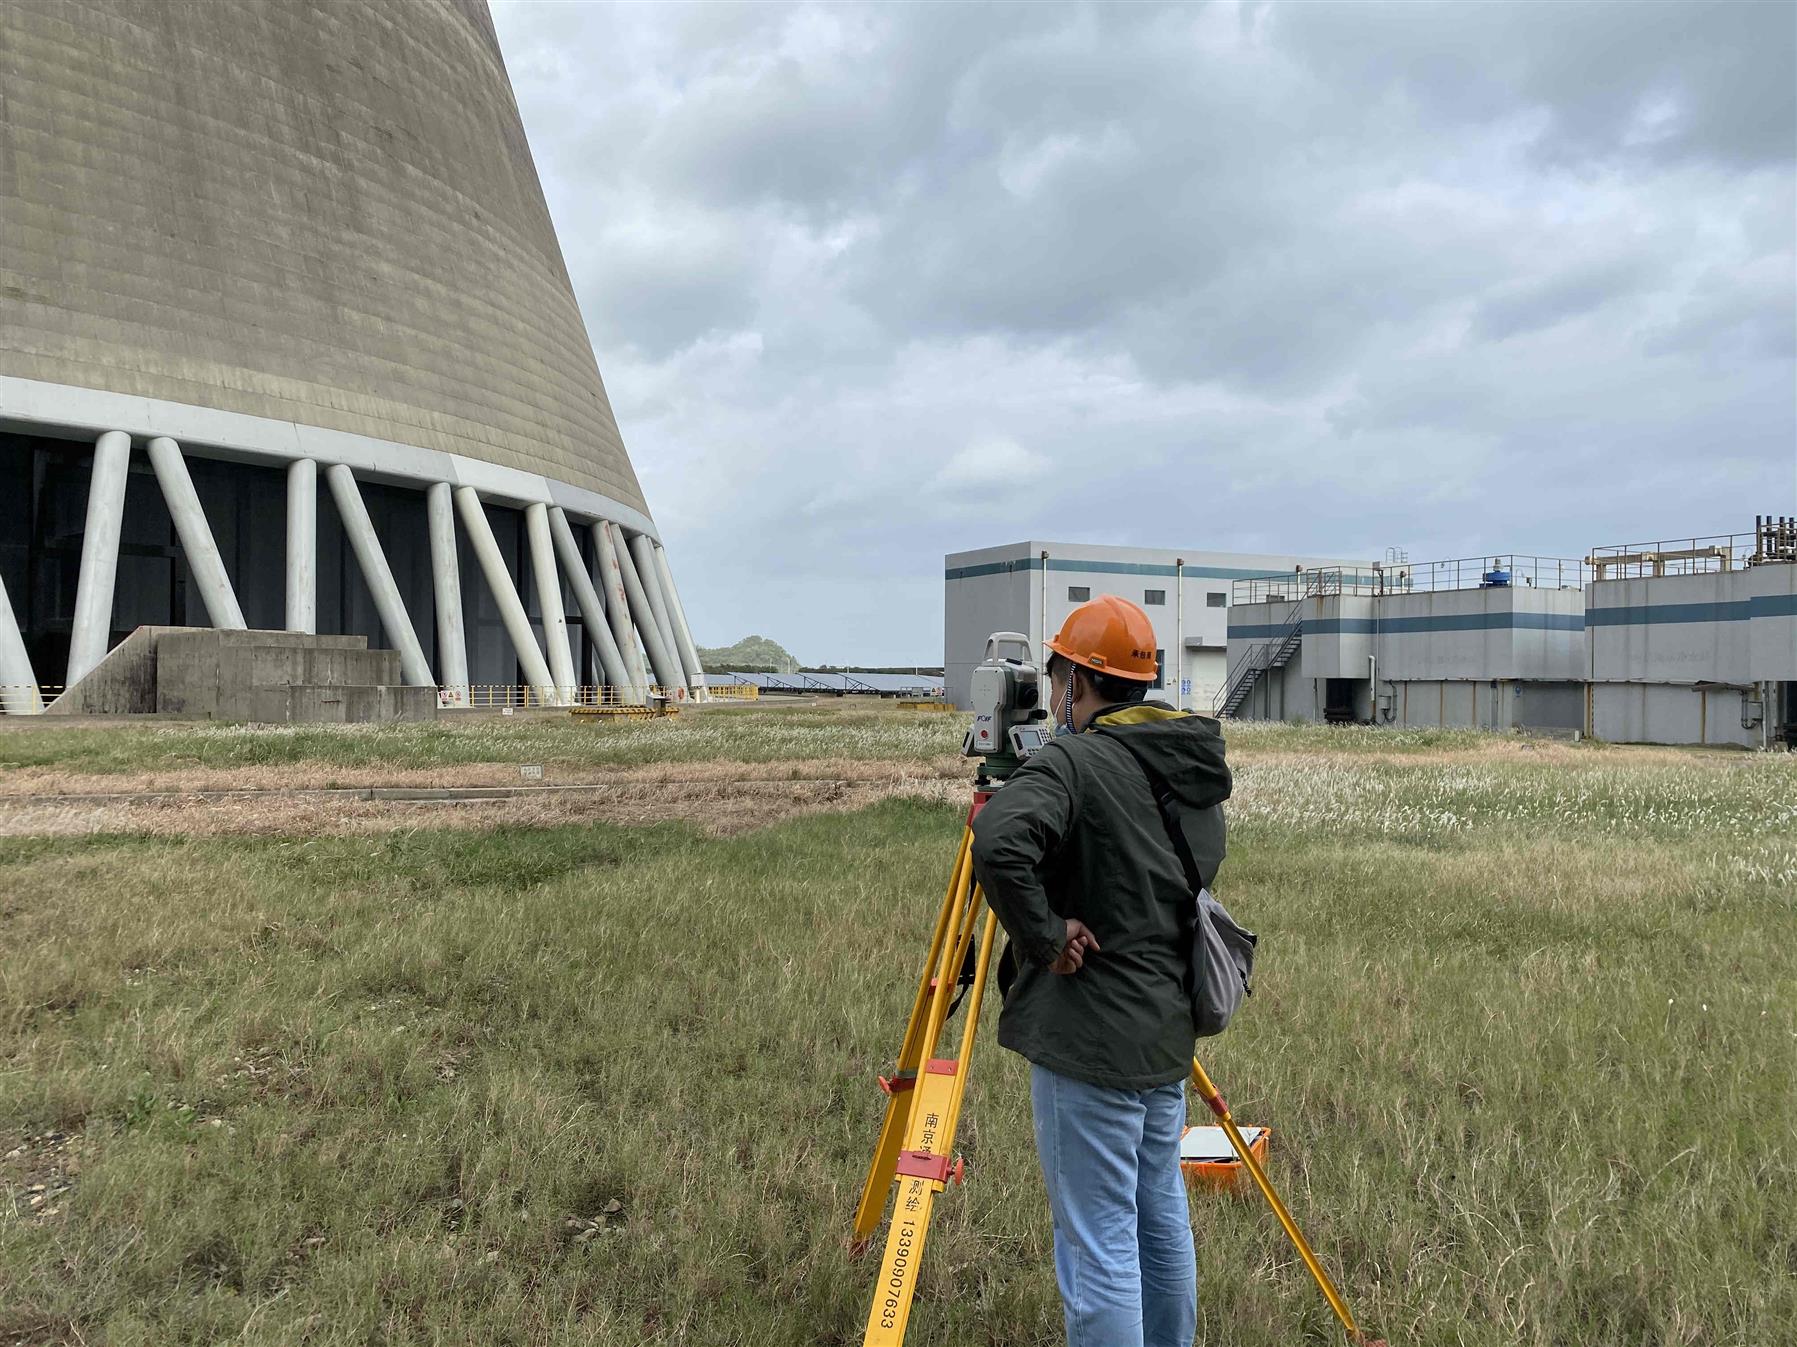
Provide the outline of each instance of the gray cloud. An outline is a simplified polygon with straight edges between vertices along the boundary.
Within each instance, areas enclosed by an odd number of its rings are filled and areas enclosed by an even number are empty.
[[[939,659],[941,553],[1026,536],[1369,556],[1401,543],[1416,557],[1498,550],[1580,552],[1597,541],[1739,528],[1748,515],[1797,504],[1796,36],[1783,6],[1750,4],[632,6],[496,4],[503,47],[602,368],[703,642],[766,630],[813,659]]]

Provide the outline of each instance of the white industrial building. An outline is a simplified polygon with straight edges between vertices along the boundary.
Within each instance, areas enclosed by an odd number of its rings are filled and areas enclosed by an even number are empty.
[[[1229,627],[1229,672],[1226,687],[1209,709],[1240,718],[1516,729],[1578,729],[1582,723],[1585,668],[1583,566],[1578,560],[1504,557],[1379,568],[1362,579],[1327,570],[1311,572],[1298,592],[1269,593],[1264,581],[1237,584]]]
[[[987,636],[998,630],[1027,634],[1034,649],[1054,634],[1073,608],[1099,594],[1112,593],[1141,605],[1154,625],[1162,676],[1153,695],[1185,708],[1209,712],[1225,678],[1231,588],[1236,581],[1254,577],[1290,577],[1297,586],[1306,572],[1325,568],[1367,584],[1374,578],[1371,563],[1340,559],[1028,541],[947,555],[945,573],[945,693],[956,705],[967,706],[971,670],[982,660]]]
[[[1586,729],[1597,737],[1614,741],[1797,746],[1797,520],[1759,520],[1753,537],[1722,537],[1597,549],[1591,557],[1593,577],[1586,591],[1586,636],[1589,674]]]
[[[1371,578],[1326,569],[1309,572],[1297,592],[1252,579],[1234,585],[1228,636],[1228,674],[1211,710],[1239,718],[1570,731],[1619,742],[1772,746],[1797,742],[1797,523],[1767,518],[1749,534],[1603,548],[1577,560],[1510,556],[1375,568]]]

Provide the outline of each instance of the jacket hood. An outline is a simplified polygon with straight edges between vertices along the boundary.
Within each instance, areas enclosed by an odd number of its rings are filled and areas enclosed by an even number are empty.
[[[1226,764],[1224,743],[1217,720],[1182,711],[1160,702],[1125,703],[1102,709],[1092,720],[1088,732],[1118,738],[1166,782],[1177,802],[1193,809],[1209,808],[1228,799],[1232,789],[1231,774]]]

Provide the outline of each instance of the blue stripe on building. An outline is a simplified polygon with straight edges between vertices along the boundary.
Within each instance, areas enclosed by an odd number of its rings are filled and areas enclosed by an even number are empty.
[[[1300,624],[1304,633],[1314,635],[1392,635],[1484,630],[1532,630],[1582,632],[1585,624],[1579,614],[1499,612],[1405,617],[1374,620],[1370,618],[1341,618],[1307,619]],[[1230,640],[1264,638],[1279,635],[1288,629],[1287,624],[1231,625],[1227,628]]]
[[[1737,601],[1681,604],[1621,605],[1595,607],[1587,610],[1587,623],[1591,626],[1639,625],[1744,621],[1748,620],[1797,616],[1797,593],[1753,597]]]
[[[1616,605],[1590,608],[1583,615],[1517,612],[1381,618],[1376,627],[1382,635],[1481,630],[1526,630],[1581,631],[1588,627],[1727,622],[1797,616],[1797,594],[1780,594],[1729,602],[1641,605]],[[1372,618],[1308,619],[1302,625],[1306,632],[1313,635],[1374,634],[1375,623]],[[1287,631],[1286,623],[1228,626],[1230,640],[1265,639]]]
[[[1050,557],[1047,562],[1048,571],[1174,578],[1181,573],[1187,578],[1248,579],[1273,579],[1291,577],[1299,573],[1288,570],[1272,571],[1268,570],[1187,565],[1177,570],[1173,565],[1082,560]],[[947,581],[1001,574],[1038,571],[1043,568],[1043,558],[1026,557],[1010,561],[985,563],[944,569]],[[1372,584],[1373,576],[1343,572],[1343,579],[1349,583]]]

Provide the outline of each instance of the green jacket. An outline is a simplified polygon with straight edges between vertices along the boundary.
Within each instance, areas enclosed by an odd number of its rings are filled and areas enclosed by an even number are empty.
[[[974,818],[973,865],[987,901],[1011,938],[998,973],[1004,1002],[998,1042],[1053,1072],[1101,1086],[1140,1090],[1182,1079],[1189,1071],[1194,1041],[1187,981],[1193,909],[1189,886],[1137,753],[1147,760],[1170,788],[1203,882],[1210,885],[1225,854],[1222,804],[1232,784],[1217,721],[1150,702],[1106,707],[1082,734],[1057,737],[1012,774]],[[1048,971],[1063,946],[1069,916],[1088,925],[1100,946],[1072,976]]]

